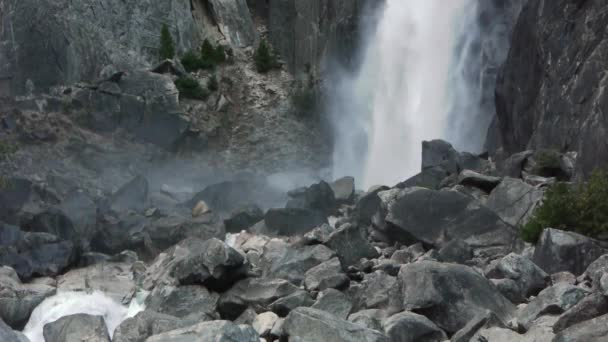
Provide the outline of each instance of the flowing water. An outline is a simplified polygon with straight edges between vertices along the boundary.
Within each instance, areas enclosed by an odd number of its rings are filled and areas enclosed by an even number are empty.
[[[477,1],[472,0],[428,0],[420,1],[386,0],[385,6],[380,9],[378,22],[364,40],[364,50],[360,67],[354,74],[342,74],[330,110],[335,123],[336,139],[334,149],[334,176],[355,175],[363,186],[382,184],[393,185],[419,172],[421,161],[421,142],[425,140],[450,137],[457,146],[464,145],[468,148],[481,144],[480,137],[468,144],[473,138],[459,131],[463,124],[459,121],[466,121],[479,102],[480,93],[464,71],[471,56],[467,52],[466,44],[470,44],[479,33],[475,25]],[[478,127],[484,137],[489,122],[472,124]],[[460,111],[455,117],[453,111]]]

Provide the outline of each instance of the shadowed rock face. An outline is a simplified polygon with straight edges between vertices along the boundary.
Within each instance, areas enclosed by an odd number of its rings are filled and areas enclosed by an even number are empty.
[[[608,124],[604,111],[608,98],[605,85],[604,72],[608,63],[608,38],[605,24],[608,19],[607,4],[601,1],[580,1],[559,0],[555,1],[529,1],[522,11],[520,19],[514,31],[510,53],[500,73],[496,93],[498,122],[505,149],[510,153],[521,151],[527,148],[553,148],[564,151],[578,151],[577,175],[588,175],[592,169],[607,160],[608,152],[605,141]]]

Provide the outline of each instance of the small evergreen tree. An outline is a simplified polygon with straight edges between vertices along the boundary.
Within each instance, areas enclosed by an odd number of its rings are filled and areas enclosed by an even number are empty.
[[[174,58],[175,54],[175,46],[168,27],[166,24],[163,24],[161,30],[160,42],[159,55],[161,60]]]
[[[213,92],[218,90],[219,88],[219,83],[215,74],[213,74],[208,81],[207,86],[208,90],[212,91]]]
[[[218,45],[214,51],[214,59],[216,63],[217,64],[221,64],[225,62],[226,60],[226,55],[224,47],[222,45]]]
[[[266,73],[271,70],[277,66],[277,57],[273,54],[265,40],[262,40],[259,45],[254,55],[254,59],[257,70],[261,73]]]
[[[181,62],[185,69],[189,72],[193,72],[198,70],[201,69],[201,60],[197,54],[191,51],[190,51],[185,54],[181,57]]]
[[[201,47],[201,51],[200,56],[202,63],[203,68],[207,69],[212,68],[214,67],[216,63],[215,64],[216,53],[214,48],[210,42],[208,41],[210,40],[205,39]]]
[[[192,78],[188,77],[181,77],[174,82],[179,92],[180,98],[186,98],[202,100],[206,100],[209,94],[205,89],[201,87],[200,83],[196,80]]]

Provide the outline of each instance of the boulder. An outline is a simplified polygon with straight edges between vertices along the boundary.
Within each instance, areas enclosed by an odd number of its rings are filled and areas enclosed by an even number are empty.
[[[522,303],[526,303],[528,299],[524,296],[524,292],[521,287],[519,283],[514,280],[506,278],[500,279],[490,279],[490,281],[502,295],[508,299],[513,303],[517,304]]]
[[[354,177],[347,176],[339,179],[330,184],[331,188],[333,191],[335,199],[338,203],[350,204],[354,201],[355,195],[355,181]]]
[[[97,229],[97,206],[89,196],[83,192],[74,192],[69,194],[65,200],[58,206],[58,209],[67,216],[73,225],[78,237],[83,241],[83,245],[86,247],[95,234]]]
[[[341,342],[345,341],[354,342],[389,342],[388,338],[383,334],[377,331],[365,328],[361,326],[338,318],[326,312],[310,308],[297,308],[290,313],[286,318],[284,324],[284,332],[292,339],[298,338],[303,342],[314,342],[318,341],[331,342]]]
[[[348,223],[339,228],[330,235],[326,243],[329,248],[335,251],[341,263],[344,268],[356,264],[363,258],[373,259],[379,256],[378,252],[376,250],[370,243],[364,235],[363,231],[359,226]]]
[[[7,342],[30,342],[28,338],[21,334],[20,332],[14,331],[5,323],[0,318],[0,341]]]
[[[348,317],[348,321],[355,323],[369,329],[376,330],[380,332],[384,332],[384,327],[383,329],[382,323],[386,318],[387,313],[383,310],[377,309],[369,309],[356,312],[352,314]]]
[[[177,283],[182,285],[199,284],[215,291],[222,291],[227,289],[240,279],[246,277],[247,267],[244,263],[244,257],[237,251],[224,242],[217,239],[203,240],[195,238],[190,238],[183,241],[164,253],[158,256],[155,261],[148,269],[145,282],[146,288],[151,288],[156,284],[165,282],[171,284]]]
[[[601,278],[603,274],[608,273],[608,253],[598,258],[590,264],[587,268],[584,273],[585,278],[590,279],[591,283],[594,288],[599,288]]]
[[[596,318],[576,324],[558,333],[555,337],[552,342],[600,342],[605,341],[606,336],[608,336],[608,314],[597,317]]]
[[[115,212],[125,212],[131,210],[138,211],[142,211],[146,208],[148,197],[148,181],[143,176],[137,176],[118,190],[108,199],[110,208]]]
[[[304,284],[307,290],[312,291],[322,291],[329,288],[333,288],[340,289],[349,284],[349,279],[343,271],[342,267],[338,258],[333,258],[308,270],[305,275]]]
[[[267,190],[255,180],[243,179],[238,179],[212,184],[206,187],[201,191],[194,195],[192,199],[184,204],[191,208],[201,200],[208,204],[211,210],[218,212],[228,213],[246,206],[255,205],[262,195],[267,193]]]
[[[352,304],[346,295],[339,291],[334,289],[328,289],[319,293],[318,297],[316,301],[311,307],[314,309],[322,310],[328,312],[332,314],[336,317],[343,319],[347,319],[352,309]]]
[[[122,263],[109,261],[104,263],[96,264],[91,266],[73,269],[57,277],[57,290],[61,292],[74,291],[86,292],[95,291],[103,292],[107,296],[119,303],[128,304],[136,291],[136,284],[132,267],[134,262]]]
[[[536,294],[546,287],[549,281],[550,276],[527,258],[510,252],[510,254],[501,259],[494,262],[486,269],[485,274],[488,279],[511,279],[517,283],[521,291],[521,295],[525,298]]]
[[[77,314],[75,315],[65,316],[51,323],[46,324],[43,329],[44,338],[46,342],[80,342],[84,340],[94,342],[111,342],[110,338],[103,316],[94,316],[86,314]]]
[[[228,341],[251,342],[259,342],[259,337],[256,331],[251,326],[239,325],[229,321],[212,321],[201,323],[155,335],[146,339],[146,342],[171,342],[194,341]]]
[[[520,326],[526,330],[530,329],[533,323],[537,318],[546,313],[561,314],[575,305],[586,296],[586,291],[581,288],[565,283],[560,283],[545,289],[524,308],[517,313],[517,320]]]
[[[434,190],[438,190],[442,187],[443,181],[451,174],[443,168],[439,166],[436,166],[425,169],[416,175],[410,178],[403,182],[397,184],[394,187],[402,189],[410,187],[421,187],[430,189]]]
[[[432,261],[422,261],[402,266],[398,276],[398,280],[402,288],[404,310],[414,310],[419,313],[423,313],[427,317],[448,333],[452,334],[463,327],[476,316],[488,310],[493,311],[502,321],[507,321],[511,318],[515,308],[508,300],[498,293],[489,281],[471,268],[463,265],[453,264],[443,264]]]
[[[462,170],[458,176],[458,184],[475,187],[489,193],[501,182],[501,178],[497,177],[484,175],[471,170]]]
[[[427,318],[418,314],[410,312],[403,312],[394,315],[386,319],[383,323],[384,330],[388,336],[391,342],[441,342],[447,340],[446,334],[431,321]]]
[[[218,319],[217,305],[219,298],[219,293],[211,292],[202,286],[194,285],[188,286],[180,286],[176,287],[168,286],[154,289],[146,299],[146,309],[158,312],[164,314],[180,318],[182,321],[194,323],[204,321]]]
[[[582,274],[591,263],[607,252],[607,250],[601,247],[597,241],[579,234],[549,228],[544,230],[536,246],[533,258],[534,263],[548,273],[551,274],[563,271],[571,272],[577,276]]]
[[[279,279],[257,278],[248,278],[238,282],[226,292],[222,293],[218,303],[218,310],[223,318],[234,320],[248,307],[252,307],[259,313],[268,311],[268,306],[272,303],[281,298],[286,297],[298,291],[297,287],[285,280]]]
[[[499,215],[502,220],[514,226],[523,226],[529,221],[535,209],[540,203],[543,198],[544,190],[533,186],[518,179],[506,177],[500,183],[490,194],[485,205]]]
[[[284,297],[280,298],[269,305],[269,308],[274,312],[282,317],[288,316],[289,312],[298,307],[308,307],[312,306],[315,302],[307,291],[300,290]]]
[[[21,228],[25,231],[45,233],[51,234],[63,240],[72,241],[76,247],[81,247],[81,238],[78,234],[71,220],[61,211],[54,209],[50,209],[35,215],[31,220],[23,224]]]
[[[553,327],[553,332],[558,333],[574,325],[594,318],[603,315],[608,314],[608,299],[602,293],[593,293],[584,298],[577,303],[561,315]]]
[[[434,140],[430,141],[422,141],[422,164],[421,169],[424,170],[435,167],[440,167],[452,174],[458,174],[460,171],[460,154],[448,142],[441,140]]]
[[[256,205],[251,205],[238,209],[232,213],[230,217],[224,220],[224,225],[227,233],[238,233],[249,228],[258,222],[264,219],[264,214],[262,210]]]
[[[308,232],[314,228],[322,224],[327,223],[327,217],[321,212],[313,210],[298,208],[280,208],[278,209],[271,209],[267,211],[264,218],[264,222],[268,233],[278,235],[287,236],[302,235]]]
[[[252,323],[253,328],[256,330],[260,337],[265,337],[269,336],[274,326],[277,322],[279,320],[279,316],[272,312],[266,312],[260,314],[256,316]]]
[[[467,243],[460,239],[455,239],[450,241],[438,251],[437,258],[439,261],[446,262],[458,263],[463,264],[470,260],[474,257],[473,250]]]
[[[112,342],[140,342],[145,341],[148,337],[184,327],[189,324],[176,317],[159,313],[149,310],[145,310],[132,317],[126,319],[116,328],[112,337]]]
[[[314,184],[307,188],[301,188],[287,192],[290,199],[287,203],[286,208],[298,208],[321,212],[326,216],[328,216],[336,211],[337,205],[336,199],[332,187],[327,183],[322,180],[319,184]]]
[[[381,193],[387,214],[385,219],[386,225],[383,229],[389,237],[407,244],[419,242],[429,246],[440,247],[455,239],[463,240],[474,249],[477,255],[485,254],[489,257],[512,250],[519,242],[518,234],[514,228],[500,219],[495,213],[464,194],[454,191],[438,191],[421,188],[408,188],[400,190],[393,190]]]
[[[184,215],[178,212],[171,212],[168,216],[162,217],[146,225],[140,229],[138,228],[132,229],[136,232],[143,231],[143,235],[148,239],[148,249],[155,251],[154,255],[173,246],[181,241],[185,239],[194,238],[205,240],[215,238],[220,239],[224,239],[226,235],[224,227],[217,215],[205,215],[193,218],[189,215]],[[135,236],[140,236],[142,233],[136,233]]]
[[[279,278],[288,280],[294,284],[299,285],[303,283],[307,271],[335,257],[335,253],[324,245],[304,246],[292,246],[283,241],[274,239],[266,244],[259,262],[264,277]]]
[[[494,327],[502,328],[506,328],[505,323],[500,320],[494,313],[490,311],[486,311],[477,315],[471,320],[461,329],[455,333],[452,337],[451,342],[469,342],[473,340],[473,336],[481,329],[486,329]]]
[[[367,225],[371,224],[373,218],[380,210],[382,206],[382,202],[378,194],[382,191],[390,190],[385,186],[381,186],[373,189],[362,195],[357,202],[355,206],[355,216],[358,222],[363,225]]]
[[[45,299],[55,294],[56,290],[54,287],[41,284],[22,284],[16,272],[12,269],[8,267],[0,267],[0,320],[7,323],[10,326],[16,329],[21,329],[27,322],[33,310]]]
[[[331,235],[335,230],[333,227],[328,224],[322,224],[311,231],[305,234],[304,233],[304,238],[307,244],[322,244],[326,243]]]
[[[346,292],[353,304],[353,311],[355,312],[364,309],[385,309],[397,312],[402,310],[402,304],[400,298],[400,287],[396,277],[388,275],[387,273],[380,271],[376,271],[365,275],[360,283],[352,283]]]
[[[16,244],[12,246],[0,246],[0,265],[4,265],[9,266],[15,269],[21,279],[27,280],[34,276],[53,276],[59,274],[74,263],[78,256],[78,252],[74,247],[72,242],[63,240],[53,235],[46,233],[24,233],[22,239]]]

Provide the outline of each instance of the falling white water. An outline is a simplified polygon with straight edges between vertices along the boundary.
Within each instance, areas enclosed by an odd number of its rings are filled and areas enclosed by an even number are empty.
[[[355,75],[342,76],[331,112],[335,123],[336,139],[334,149],[334,176],[355,175],[364,187],[379,184],[393,185],[419,172],[421,163],[421,141],[442,138],[455,135],[446,131],[449,117],[455,102],[462,102],[468,94],[466,80],[460,81],[452,69],[463,62],[458,61],[457,46],[462,39],[465,22],[475,15],[475,0],[387,0],[381,11],[379,21],[373,33],[367,38],[360,68]]]
[[[109,333],[112,335],[116,327],[127,318],[135,315],[144,309],[143,302],[148,292],[140,292],[132,302],[129,308],[125,307],[103,293],[98,291],[90,293],[82,292],[73,292],[61,292],[53,296],[46,299],[35,308],[23,332],[32,342],[44,342],[43,331],[44,325],[55,321],[62,317],[77,314],[87,314],[101,316],[104,318]]]

